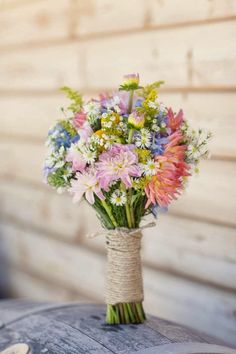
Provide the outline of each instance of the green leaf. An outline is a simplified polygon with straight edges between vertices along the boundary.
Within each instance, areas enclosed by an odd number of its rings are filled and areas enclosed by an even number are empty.
[[[120,85],[119,90],[119,91],[123,90],[121,91],[132,91],[143,88],[136,83],[132,83],[130,84],[126,84]]]

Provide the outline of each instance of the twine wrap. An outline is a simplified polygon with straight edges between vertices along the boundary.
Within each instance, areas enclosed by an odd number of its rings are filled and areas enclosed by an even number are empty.
[[[106,232],[106,242],[108,259],[107,270],[106,295],[106,303],[113,305],[120,303],[143,302],[143,283],[142,274],[141,257],[140,253],[142,233],[141,229],[126,229],[122,228],[122,229],[111,230]]]

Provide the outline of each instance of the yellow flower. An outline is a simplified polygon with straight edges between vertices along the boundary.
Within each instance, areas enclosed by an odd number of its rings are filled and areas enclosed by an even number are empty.
[[[144,163],[148,161],[150,159],[151,155],[150,150],[144,149],[135,149],[135,151],[138,155],[139,162]]]

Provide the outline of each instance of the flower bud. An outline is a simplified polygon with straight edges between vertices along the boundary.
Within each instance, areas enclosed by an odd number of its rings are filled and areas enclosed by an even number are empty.
[[[128,75],[124,75],[124,77],[123,84],[125,85],[136,84],[138,87],[139,83],[139,74],[126,74]]]
[[[140,129],[144,127],[145,119],[143,115],[138,115],[138,113],[137,112],[133,112],[129,115],[128,119],[128,123],[133,127],[137,129]]]

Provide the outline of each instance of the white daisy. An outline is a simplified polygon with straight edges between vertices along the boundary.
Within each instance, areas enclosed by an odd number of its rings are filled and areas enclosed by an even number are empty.
[[[117,206],[121,206],[125,204],[127,200],[125,192],[122,191],[118,189],[116,189],[112,194],[110,200],[112,204]]]
[[[147,176],[152,176],[156,174],[159,167],[159,163],[153,160],[154,159],[149,159],[145,164],[141,164],[141,169],[142,167],[143,173]]]
[[[96,158],[96,152],[94,151],[92,151],[88,149],[86,149],[82,154],[85,161],[90,164],[94,163]]]
[[[151,134],[148,129],[144,128],[143,127],[137,135],[136,138],[135,145],[140,148],[146,148],[150,147],[151,143]]]

